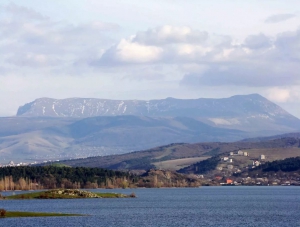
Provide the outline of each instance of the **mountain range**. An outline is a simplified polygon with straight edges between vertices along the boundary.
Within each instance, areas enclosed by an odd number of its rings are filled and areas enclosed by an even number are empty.
[[[258,136],[267,136],[300,131],[300,120],[287,112],[277,105],[257,94],[250,95],[240,95],[222,99],[193,99],[187,100],[170,98],[159,100],[144,101],[140,100],[114,100],[79,98],[61,99],[40,98],[19,108],[16,117],[8,117],[0,118],[0,152],[3,164],[10,160],[19,161],[38,160],[36,161],[86,157],[91,156],[117,154],[147,149],[171,143],[222,142],[230,142]]]

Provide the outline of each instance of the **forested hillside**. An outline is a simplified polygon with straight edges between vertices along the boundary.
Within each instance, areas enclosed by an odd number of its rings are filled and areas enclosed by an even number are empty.
[[[280,171],[285,172],[289,172],[296,171],[300,170],[300,157],[296,157],[292,158],[288,158],[283,160],[277,160],[272,162],[268,162],[254,169],[255,171],[260,170],[261,170],[264,172],[268,172],[272,171],[276,172]]]

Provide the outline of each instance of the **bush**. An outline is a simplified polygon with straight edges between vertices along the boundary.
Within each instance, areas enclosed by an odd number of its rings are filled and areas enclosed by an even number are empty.
[[[129,197],[134,198],[136,198],[136,195],[133,191],[129,196]]]
[[[6,215],[6,210],[4,209],[0,209],[0,217],[5,217]]]

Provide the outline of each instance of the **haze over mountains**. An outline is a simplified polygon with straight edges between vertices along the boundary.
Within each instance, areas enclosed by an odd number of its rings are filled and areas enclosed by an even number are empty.
[[[268,136],[284,133],[300,131],[300,120],[260,95],[254,94],[250,95],[242,95],[221,99],[204,99],[184,100],[171,98],[145,101],[137,100],[113,100],[78,98],[73,98],[60,100],[47,98],[38,99],[19,108],[16,117],[0,118],[0,153],[3,159],[2,163],[8,160],[37,160],[73,158],[122,153],[150,148],[171,143],[191,143],[215,141],[225,142],[241,140],[249,137]]]

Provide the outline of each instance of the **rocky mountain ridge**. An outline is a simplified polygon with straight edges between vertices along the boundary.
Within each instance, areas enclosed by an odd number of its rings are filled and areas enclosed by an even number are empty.
[[[227,116],[234,117],[243,115],[256,114],[264,115],[264,117],[279,115],[284,116],[289,114],[278,106],[257,94],[253,94],[249,95],[241,95],[233,96],[229,98],[217,99],[202,98],[198,99],[181,99],[169,98],[158,100],[151,100],[147,101],[141,100],[115,100],[88,98],[75,98],[61,99],[41,98],[18,108],[17,116],[21,116],[34,117],[38,116],[49,117],[82,117],[105,116],[127,115],[150,116],[165,116],[170,117],[174,116],[197,117],[210,117]]]
[[[277,105],[257,94],[249,95],[237,95],[229,98],[217,99],[199,98],[201,99],[181,99],[169,98],[158,100],[151,100],[147,101],[139,100],[115,100],[88,98],[79,98],[59,99],[41,98],[18,108],[17,116],[28,117],[48,117],[71,118],[83,118],[101,116],[120,116],[127,115],[157,117],[190,117],[212,126],[247,131],[268,131],[267,134],[271,131],[277,131],[277,134],[287,132],[298,131],[300,128],[300,120],[287,112]]]

